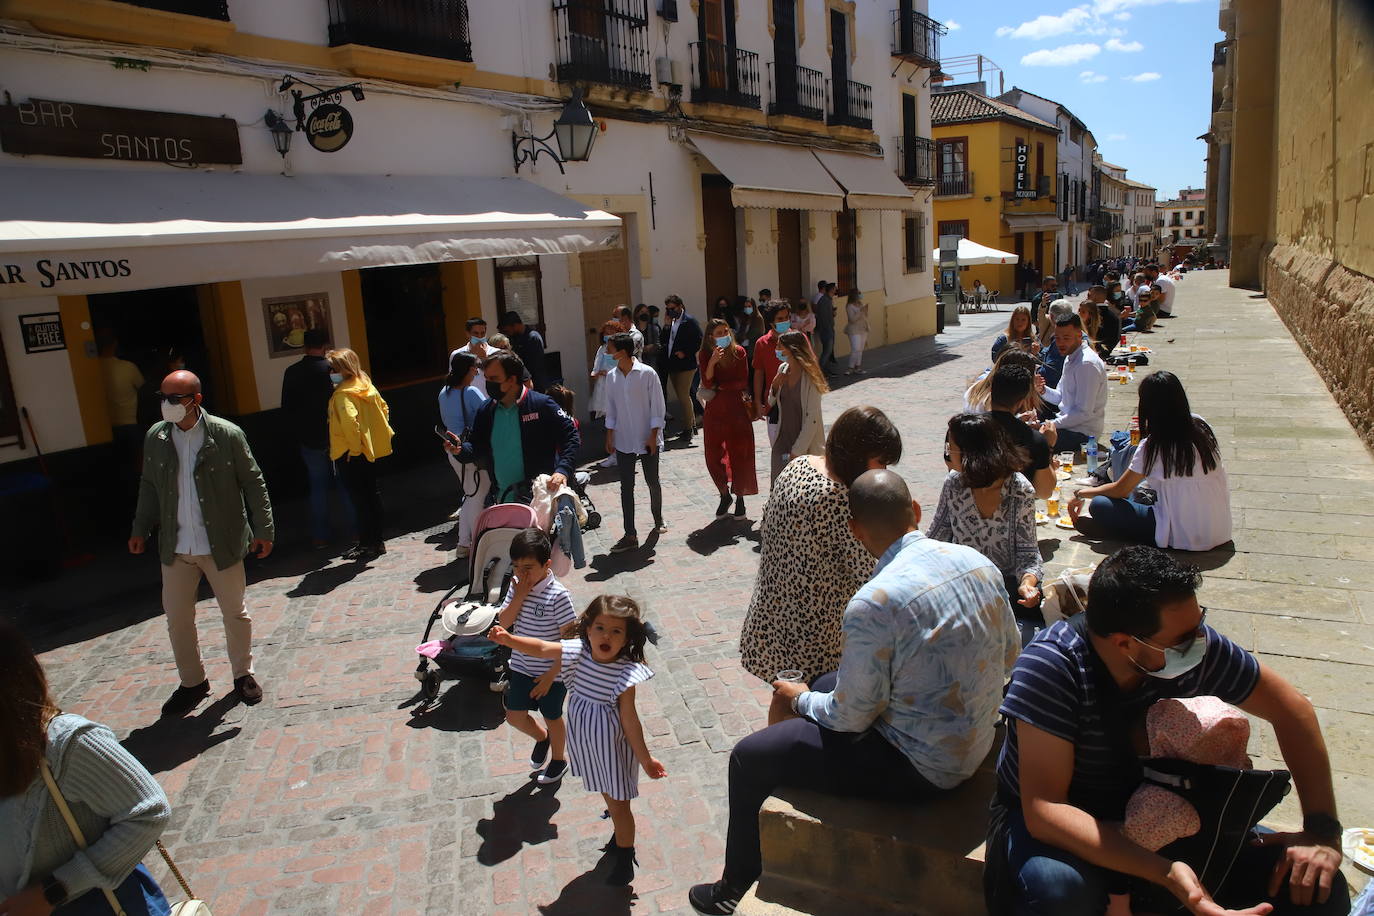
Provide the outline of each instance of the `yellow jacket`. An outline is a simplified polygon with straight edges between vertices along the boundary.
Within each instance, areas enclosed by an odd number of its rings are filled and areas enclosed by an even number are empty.
[[[370,462],[391,454],[393,431],[389,424],[389,407],[372,383],[355,378],[341,383],[335,390],[329,402],[330,457],[335,460],[345,455],[364,455]]]

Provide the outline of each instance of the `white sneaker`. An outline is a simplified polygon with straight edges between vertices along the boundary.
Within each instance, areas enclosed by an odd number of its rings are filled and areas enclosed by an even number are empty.
[[[560,783],[568,768],[568,763],[564,760],[553,760],[548,765],[536,778],[537,785],[550,785]]]
[[[459,519],[462,511],[461,506],[459,508],[454,510],[449,516],[449,520],[455,520]]]

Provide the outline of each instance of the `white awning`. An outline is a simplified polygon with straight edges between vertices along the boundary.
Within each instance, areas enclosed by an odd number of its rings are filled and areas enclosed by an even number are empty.
[[[958,242],[957,255],[958,261],[961,266],[973,266],[995,264],[1015,264],[1020,260],[1015,253],[1003,251],[985,246],[962,237]],[[939,263],[940,259],[940,248],[932,250],[932,261]]]
[[[846,201],[850,209],[891,210],[914,210],[917,205],[912,191],[899,179],[893,169],[881,158],[814,149],[814,154],[834,179],[846,192]]]
[[[843,210],[844,198],[843,192],[808,148],[779,143],[767,143],[723,138],[716,135],[689,132],[688,137],[693,146],[732,183],[732,201],[735,207],[827,211]]]
[[[1064,226],[1064,222],[1060,220],[1054,212],[1024,213],[1012,213],[1003,211],[1002,218],[1014,232],[1056,230]]]
[[[1088,241],[1093,244],[1101,246],[1104,250],[1110,251],[1112,247],[1109,242],[1089,238]]]
[[[349,175],[288,176],[198,171],[129,171],[0,167],[0,297],[94,293],[394,265],[529,255],[559,255],[611,246],[619,240],[620,219],[517,178]]]

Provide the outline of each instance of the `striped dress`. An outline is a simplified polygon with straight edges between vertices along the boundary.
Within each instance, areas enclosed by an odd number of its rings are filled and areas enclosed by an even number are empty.
[[[639,767],[632,748],[623,732],[617,705],[618,698],[629,688],[652,677],[653,673],[646,665],[623,658],[605,665],[594,660],[590,649],[580,639],[562,640],[562,661],[561,680],[570,687],[566,711],[570,763],[573,774],[581,777],[587,791],[602,792],[616,800],[626,801],[637,797]]]

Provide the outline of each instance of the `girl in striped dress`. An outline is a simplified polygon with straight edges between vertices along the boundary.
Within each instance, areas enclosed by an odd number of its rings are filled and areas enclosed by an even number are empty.
[[[566,715],[571,768],[588,790],[602,793],[615,828],[610,851],[615,862],[607,883],[626,886],[633,879],[635,826],[630,800],[638,796],[638,768],[656,780],[666,775],[666,768],[649,753],[635,706],[635,686],[654,674],[643,662],[647,632],[636,602],[625,596],[605,595],[595,598],[577,622],[574,638],[551,642],[513,635],[495,625],[486,638],[528,655],[561,660],[562,680],[570,686]]]

